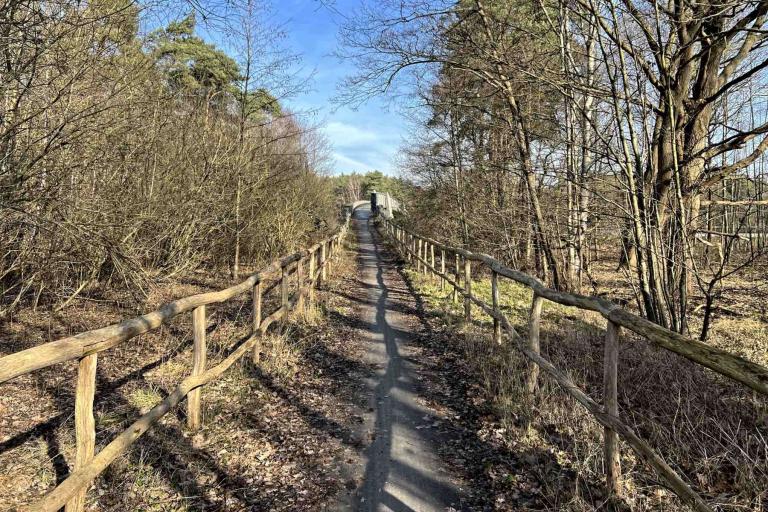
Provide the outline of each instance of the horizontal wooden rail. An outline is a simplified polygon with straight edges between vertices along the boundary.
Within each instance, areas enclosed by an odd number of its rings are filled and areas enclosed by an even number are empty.
[[[622,437],[642,460],[652,467],[672,491],[695,510],[702,512],[712,512],[711,508],[653,449],[619,418],[616,400],[616,367],[618,330],[621,325],[647,337],[661,346],[686,357],[698,363],[705,357],[698,351],[698,342],[682,350],[677,344],[693,341],[652,324],[650,328],[644,320],[603,299],[568,294],[549,289],[532,276],[505,267],[491,257],[448,246],[428,238],[419,236],[383,218],[386,227],[385,231],[403,254],[445,281],[464,297],[467,304],[475,304],[498,323],[509,335],[522,354],[557,381],[564,392],[580,403],[605,429],[606,474],[610,492],[619,492],[619,458],[615,435]],[[607,402],[604,406],[596,402],[565,373],[540,354],[538,348],[538,325],[542,297],[561,304],[600,312],[609,322],[606,338],[605,385]],[[497,289],[492,294],[493,304],[489,305],[472,294],[468,261],[478,261],[489,267],[495,279],[499,275],[507,277],[533,288],[534,296],[530,322],[535,339],[525,340],[498,307]],[[715,361],[723,363],[712,369],[737,380],[764,394],[766,369],[729,353],[715,350],[718,356]],[[463,257],[465,261],[465,286],[459,284],[460,268],[457,259],[454,279],[442,266],[440,270],[419,251],[415,251],[416,244],[406,242],[403,233],[411,240],[418,240]],[[527,375],[526,386],[531,392],[536,379],[535,373]],[[667,340],[662,344],[650,335]],[[687,357],[691,349],[695,356]]]
[[[186,377],[166,398],[137,420],[108,444],[94,457],[89,465],[72,473],[58,486],[41,500],[33,505],[19,508],[19,512],[54,512],[58,510],[82,488],[88,485],[112,463],[115,459],[121,455],[157,422],[177,405],[188,395],[195,390],[219,377],[236,362],[249,353],[269,326],[286,315],[286,310],[281,307],[263,320],[261,330],[250,337],[220,363],[200,374]]]
[[[562,292],[549,288],[534,276],[506,267],[497,260],[486,254],[475,253],[459,248],[448,246],[430,238],[419,236],[399,226],[398,227],[418,240],[425,241],[447,251],[459,255],[467,260],[480,262],[499,274],[529,287],[538,295],[548,300],[564,305],[597,312],[607,319],[646,338],[656,345],[686,358],[741,383],[762,394],[768,396],[768,368],[735,355],[672,331],[628,311],[606,299]]]
[[[56,511],[66,505],[68,511],[82,511],[87,486],[118,457],[126,452],[147,430],[187,397],[189,428],[194,429],[200,427],[200,388],[219,377],[236,362],[248,354],[256,353],[262,337],[273,323],[286,317],[290,311],[301,308],[315,285],[336,253],[336,248],[347,232],[349,216],[347,221],[336,234],[307,249],[274,261],[264,270],[254,274],[238,285],[216,292],[195,295],[168,303],[156,311],[118,324],[38,346],[0,359],[0,382],[54,364],[72,359],[80,359],[76,400],[77,451],[78,455],[75,469],[64,481],[35,504],[18,508],[19,511]],[[101,450],[95,453],[95,435],[92,416],[96,354],[135,336],[159,326],[180,313],[194,309],[193,322],[195,341],[193,374],[187,377],[163,400],[116,437]],[[214,367],[206,369],[205,346],[205,305],[222,302],[247,292],[253,296],[253,333],[226,358]],[[293,295],[282,302],[278,309],[262,320],[261,311],[263,290],[261,286],[264,276],[279,269],[285,272],[296,262],[297,290]],[[311,263],[309,272],[305,273],[302,266],[307,257],[314,258],[322,247],[324,256],[317,264]],[[329,248],[326,259],[325,247]]]
[[[112,348],[136,336],[157,328],[179,314],[189,311],[201,306],[224,302],[249,291],[268,275],[297,261],[322,245],[317,244],[311,248],[297,252],[273,262],[263,270],[253,274],[241,283],[219,291],[199,294],[176,300],[165,304],[157,310],[123,322],[43,344],[0,358],[0,383],[45,367],[64,362],[77,359]],[[322,244],[338,238],[339,233],[325,240]]]

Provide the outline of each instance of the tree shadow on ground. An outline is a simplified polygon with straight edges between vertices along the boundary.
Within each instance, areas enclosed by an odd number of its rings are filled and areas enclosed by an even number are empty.
[[[612,510],[629,510],[626,503],[606,501],[602,483],[587,481],[573,470],[562,466],[551,449],[535,448],[512,451],[508,444],[488,430],[488,419],[497,416],[493,406],[484,400],[478,404],[469,403],[468,397],[477,396],[478,378],[471,374],[460,354],[461,348],[451,344],[446,332],[436,332],[431,323],[441,316],[427,310],[424,300],[417,292],[409,274],[405,272],[402,259],[393,251],[382,250],[396,275],[390,282],[401,282],[405,293],[411,296],[421,329],[414,340],[428,355],[414,362],[422,365],[431,382],[423,390],[424,396],[448,417],[457,419],[444,424],[451,442],[441,453],[447,464],[459,469],[471,488],[466,505],[469,510],[491,510],[499,506],[493,499],[513,496],[516,503],[505,503],[512,510],[552,510],[572,500],[588,501],[595,509]],[[547,444],[572,447],[576,441],[564,438],[556,429],[546,429]],[[474,319],[475,326],[486,327],[493,323]]]

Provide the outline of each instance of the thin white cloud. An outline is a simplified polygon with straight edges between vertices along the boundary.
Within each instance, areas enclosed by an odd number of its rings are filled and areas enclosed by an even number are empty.
[[[333,121],[326,124],[325,131],[335,151],[333,156],[337,163],[335,167],[336,173],[366,172],[371,170],[390,171],[392,154],[396,151],[396,147],[389,142],[386,134],[340,121]]]
[[[327,123],[325,132],[335,147],[347,147],[364,143],[371,143],[376,141],[381,138],[375,132],[368,130],[346,123],[337,121]]]
[[[375,166],[347,156],[339,152],[334,152],[333,157],[337,163],[336,170],[341,173],[360,172],[366,172],[375,169]]]

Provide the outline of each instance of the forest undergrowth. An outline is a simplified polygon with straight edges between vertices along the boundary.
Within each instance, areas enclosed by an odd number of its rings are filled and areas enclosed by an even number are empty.
[[[335,505],[338,495],[350,488],[345,469],[356,457],[358,442],[342,427],[358,414],[355,397],[358,393],[347,362],[355,357],[356,346],[348,343],[350,327],[336,320],[348,305],[330,291],[355,268],[346,250],[335,264],[332,279],[316,293],[316,302],[304,312],[295,314],[265,338],[258,366],[246,360],[203,389],[203,427],[195,433],[186,429],[183,404],[156,425],[96,481],[87,495],[87,510],[111,511],[140,510],[322,510]],[[68,475],[74,462],[73,393],[77,365],[67,362],[4,383],[0,403],[0,510],[34,502]],[[192,369],[192,333],[189,315],[183,315],[168,324],[99,355],[95,412],[98,449],[165,397]],[[2,324],[0,351],[10,353],[26,347],[116,322],[174,299],[231,285],[232,277],[198,272],[155,289],[144,304],[138,306],[116,291],[83,294],[60,315],[23,308]],[[208,365],[221,360],[250,332],[251,300],[245,296],[208,308]],[[265,297],[264,309],[271,312],[279,303],[279,287]]]
[[[441,286],[439,280],[410,269],[405,271],[424,301],[430,321],[450,344],[446,350],[458,351],[494,413],[487,420],[496,426],[487,427],[511,453],[549,453],[548,464],[538,466],[539,491],[551,510],[584,511],[611,507],[636,511],[685,510],[684,505],[625,444],[621,443],[623,497],[612,501],[604,492],[602,427],[552,380],[542,375],[538,392],[532,403],[522,388],[527,363],[506,335],[501,346],[492,342],[492,319],[473,306],[473,322],[463,322],[463,301],[453,301],[451,286]],[[725,379],[678,356],[655,347],[631,333],[622,330],[619,358],[619,415],[669,462],[697,492],[720,510],[765,510],[768,498],[768,415],[765,401],[738,384]],[[541,353],[599,402],[602,394],[602,366],[605,320],[598,315],[547,302],[543,309],[541,325]],[[502,279],[500,285],[501,309],[521,335],[525,336],[532,294],[525,286]],[[475,276],[471,289],[479,299],[491,304],[490,276]],[[757,331],[742,337],[745,352],[760,342],[764,353],[768,340],[759,334],[765,326],[760,323]],[[495,491],[502,496],[519,492],[514,480],[504,481],[502,469]],[[732,346],[733,338],[724,336],[721,342]]]

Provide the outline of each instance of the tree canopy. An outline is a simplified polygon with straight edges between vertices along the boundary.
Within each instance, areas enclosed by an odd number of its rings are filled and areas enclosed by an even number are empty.
[[[208,94],[224,92],[235,93],[235,85],[241,78],[239,66],[235,60],[214,45],[206,42],[195,34],[196,17],[194,11],[182,19],[170,23],[167,27],[154,32],[150,37],[151,53],[166,76],[172,88],[193,91],[201,90]]]

